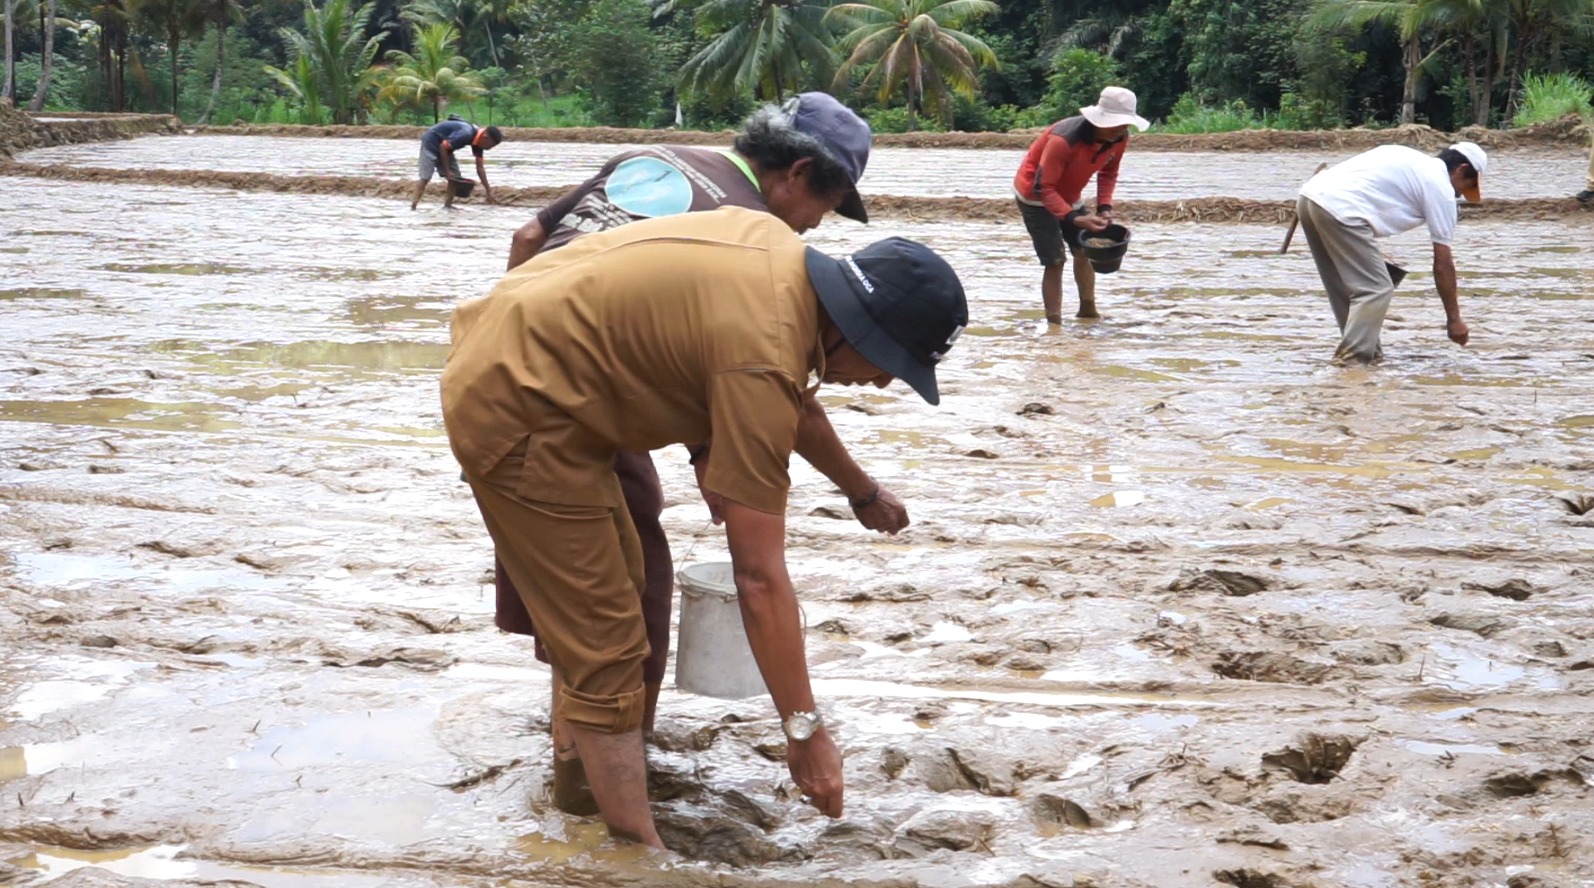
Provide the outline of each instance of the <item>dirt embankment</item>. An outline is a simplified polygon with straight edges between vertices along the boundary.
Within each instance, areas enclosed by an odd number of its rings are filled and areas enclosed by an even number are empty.
[[[102,114],[39,115],[50,119],[40,120],[16,109],[6,102],[0,102],[0,156],[10,157],[21,151],[52,146],[124,139],[146,134],[159,133],[173,134],[181,131],[181,120],[170,115]]]
[[[350,176],[290,176],[246,172],[81,168],[0,161],[0,176],[20,176],[66,181],[129,184],[396,199],[410,198],[411,181]],[[1211,224],[1284,223],[1294,218],[1294,202],[1218,197],[1166,201],[1124,201],[1116,207],[1126,223],[1198,222]],[[1011,199],[880,195],[869,196],[871,218],[907,220],[980,222],[1013,220],[1016,213]],[[1582,205],[1572,198],[1541,198],[1517,200],[1491,200],[1480,206],[1462,206],[1463,217],[1505,220],[1594,218],[1594,207]],[[556,199],[567,189],[561,186],[514,188],[500,186],[494,190],[500,204],[537,207]],[[439,193],[440,185],[432,185],[432,193]]]
[[[1477,142],[1487,148],[1577,146],[1588,144],[1589,128],[1573,114],[1557,121],[1516,130],[1492,130],[1473,126],[1451,134],[1418,124],[1387,129],[1358,129],[1315,131],[1252,130],[1228,133],[1180,135],[1153,131],[1134,138],[1136,151],[1253,151],[1365,149],[1387,144],[1402,144],[1433,151],[1463,139]],[[503,127],[506,138],[517,141],[646,144],[726,145],[735,137],[732,131],[653,130],[599,127],[541,128]],[[246,125],[199,127],[196,134],[296,136],[306,137],[418,139],[425,128],[410,126],[346,126]],[[1026,149],[1039,130],[1002,133],[928,132],[875,135],[875,146],[989,149]]]

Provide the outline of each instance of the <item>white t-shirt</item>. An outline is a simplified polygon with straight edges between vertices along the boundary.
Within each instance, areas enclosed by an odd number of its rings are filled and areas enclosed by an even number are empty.
[[[1374,148],[1344,161],[1311,178],[1299,192],[1346,224],[1366,223],[1378,238],[1397,235],[1426,223],[1434,244],[1450,245],[1458,219],[1455,191],[1444,161],[1406,146],[1391,145]]]

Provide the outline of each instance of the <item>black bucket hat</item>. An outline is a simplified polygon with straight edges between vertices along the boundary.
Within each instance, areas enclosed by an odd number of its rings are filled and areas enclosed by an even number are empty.
[[[965,291],[956,273],[944,259],[922,244],[894,236],[875,243],[841,260],[809,247],[805,255],[809,277],[821,303],[849,345],[879,369],[907,383],[930,404],[937,405],[940,399],[935,369],[966,327],[968,318]]]

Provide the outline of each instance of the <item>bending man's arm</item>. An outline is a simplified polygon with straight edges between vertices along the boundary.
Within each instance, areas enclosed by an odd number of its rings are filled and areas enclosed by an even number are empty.
[[[815,713],[815,703],[808,674],[800,612],[784,558],[784,516],[762,512],[727,498],[723,503],[726,529],[746,637],[781,719],[797,712]],[[844,780],[840,755],[826,728],[822,727],[806,741],[787,740],[787,757],[790,774],[815,807],[832,817],[842,816]]]
[[[868,529],[894,534],[910,524],[907,511],[899,499],[872,479],[852,458],[839,439],[822,406],[812,392],[804,397],[797,434],[795,451],[844,492],[861,523]]]
[[[537,255],[548,240],[548,233],[544,228],[538,218],[534,217],[514,233],[507,266],[508,270],[512,270]]]
[[[1457,277],[1450,245],[1435,243],[1433,247],[1434,254],[1433,269],[1436,288],[1441,299],[1447,319],[1446,329],[1448,337],[1457,344],[1465,347],[1469,338],[1469,329],[1462,320],[1459,306],[1457,288]]]
[[[494,196],[485,171],[484,153],[480,152],[475,152],[475,165],[477,174],[484,191],[484,198],[487,203],[496,203]]]

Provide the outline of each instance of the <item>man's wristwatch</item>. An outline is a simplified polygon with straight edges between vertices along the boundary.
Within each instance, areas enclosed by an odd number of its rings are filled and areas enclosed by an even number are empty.
[[[812,712],[794,712],[782,721],[782,728],[786,736],[791,740],[801,742],[810,739],[823,723],[819,715]]]

